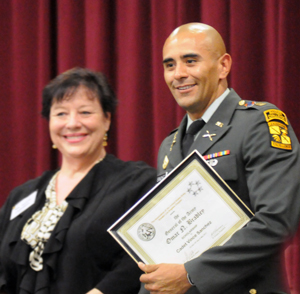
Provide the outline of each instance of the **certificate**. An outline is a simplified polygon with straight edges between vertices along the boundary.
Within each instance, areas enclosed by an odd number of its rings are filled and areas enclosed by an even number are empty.
[[[200,154],[195,150],[170,173],[107,230],[136,262],[141,261],[147,264],[170,263],[184,263],[199,256],[209,248],[222,245],[238,230],[248,223],[253,214],[239,198],[213,169],[209,166]]]

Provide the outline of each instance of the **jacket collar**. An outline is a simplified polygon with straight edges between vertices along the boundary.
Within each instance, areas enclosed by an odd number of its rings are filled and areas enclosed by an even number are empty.
[[[196,149],[203,155],[230,130],[231,126],[230,123],[235,110],[238,103],[241,99],[235,91],[232,88],[227,97],[223,101],[207,123],[206,123],[198,137],[192,145],[190,151]],[[187,122],[187,115],[185,115],[178,128],[177,132],[178,133],[174,132],[174,139],[176,133],[176,143],[173,145],[172,150],[168,150],[168,154],[167,155],[169,159],[168,170],[170,171],[180,163],[183,159],[181,151],[181,144],[183,136],[184,136]],[[204,135],[211,135],[211,141],[209,137]]]
[[[204,154],[229,131],[231,127],[230,123],[235,110],[238,103],[241,99],[233,89],[230,93],[223,101],[207,123],[204,126],[199,136],[192,145],[190,150],[196,149],[202,154]]]

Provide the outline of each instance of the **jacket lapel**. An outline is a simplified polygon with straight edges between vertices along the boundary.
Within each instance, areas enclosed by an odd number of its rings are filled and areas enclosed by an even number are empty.
[[[107,155],[103,160],[95,165],[81,181],[74,189],[66,199],[73,207],[80,211],[82,211],[88,200],[91,199],[98,193],[100,194],[96,196],[99,198],[105,196],[105,193],[100,193],[99,192],[100,189],[104,189],[105,184],[107,175],[109,172],[109,168],[106,169],[107,163],[107,158],[110,155]]]
[[[192,145],[190,150],[197,149],[201,154],[205,153],[229,131],[231,127],[230,122],[237,105],[240,100],[239,96],[235,92],[234,90],[231,90],[230,94],[227,96],[201,131],[200,135],[198,137]]]
[[[187,122],[186,114],[180,124],[179,128],[174,132],[173,137],[173,141],[168,151],[167,155],[170,161],[169,160],[168,169],[169,171],[176,167],[183,159],[181,149],[181,144],[183,136],[184,136]]]

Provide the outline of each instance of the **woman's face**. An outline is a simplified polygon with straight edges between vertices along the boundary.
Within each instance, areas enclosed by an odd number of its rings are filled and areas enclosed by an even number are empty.
[[[63,160],[73,158],[88,160],[97,160],[105,155],[105,150],[102,144],[105,133],[109,130],[110,124],[110,112],[105,115],[98,99],[90,90],[83,86],[80,86],[72,95],[58,102],[55,99],[50,110],[50,120],[49,124],[50,134],[53,144],[55,144],[63,156]]]

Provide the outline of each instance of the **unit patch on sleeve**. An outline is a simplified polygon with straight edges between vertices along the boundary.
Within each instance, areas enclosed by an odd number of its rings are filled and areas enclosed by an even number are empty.
[[[288,125],[288,121],[286,115],[282,111],[274,109],[272,109],[264,111],[264,114],[267,122],[274,120],[278,120],[281,121],[287,125]]]
[[[292,145],[291,140],[289,136],[288,129],[287,124],[288,126],[288,121],[286,116],[282,111],[274,109],[264,111],[264,114],[269,127],[270,136],[271,140],[271,146],[275,148],[278,148],[288,150],[292,150]]]

